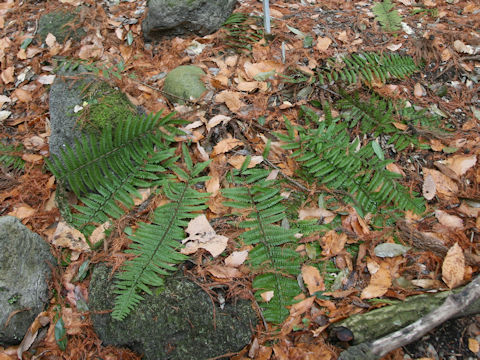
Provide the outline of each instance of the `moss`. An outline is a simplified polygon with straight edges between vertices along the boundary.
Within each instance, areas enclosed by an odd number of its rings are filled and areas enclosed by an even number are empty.
[[[125,94],[118,90],[112,87],[106,82],[101,81],[87,84],[84,85],[84,97],[83,110],[78,114],[77,126],[81,129],[90,132],[100,132],[109,125],[113,127],[117,124],[125,120],[125,118],[136,113],[134,107],[130,102]]]
[[[74,41],[80,41],[82,37],[86,35],[86,33],[83,28],[77,28],[80,26],[78,12],[79,14],[79,9],[77,9],[71,13],[65,10],[60,10],[51,12],[42,16],[39,21],[39,26],[38,35],[43,43],[47,35],[51,32],[56,38],[57,42],[61,44],[69,38],[70,38]]]

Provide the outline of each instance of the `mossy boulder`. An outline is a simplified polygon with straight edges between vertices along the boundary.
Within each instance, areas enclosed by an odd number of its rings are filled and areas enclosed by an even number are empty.
[[[164,86],[164,90],[168,99],[174,103],[184,104],[186,101],[198,99],[206,89],[205,85],[201,79],[202,76],[206,75],[202,69],[196,66],[190,65],[184,65],[176,68],[169,72],[165,79]]]
[[[39,23],[38,36],[43,43],[49,32],[56,37],[56,41],[61,44],[70,38],[74,41],[80,41],[86,34],[85,30],[81,27],[79,15],[79,8],[73,11],[61,10],[54,11],[41,16]]]
[[[250,343],[256,323],[256,315],[251,302],[240,299],[232,303],[227,303],[222,307],[212,301],[208,294],[196,284],[179,273],[166,278],[163,290],[153,288],[152,294],[142,294],[143,299],[123,321],[113,320],[109,311],[114,307],[115,291],[114,282],[111,278],[111,269],[103,265],[97,265],[93,271],[89,289],[89,307],[94,328],[104,345],[124,346],[144,355],[145,360],[201,360],[218,357],[226,353],[238,351]]]

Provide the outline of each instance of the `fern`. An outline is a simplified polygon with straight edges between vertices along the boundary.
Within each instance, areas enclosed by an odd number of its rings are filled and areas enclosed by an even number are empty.
[[[77,140],[74,148],[67,146],[60,158],[54,155],[47,162],[50,170],[60,183],[70,186],[77,196],[102,187],[106,184],[125,177],[135,167],[153,154],[155,147],[165,149],[169,142],[174,141],[173,136],[179,131],[173,126],[184,121],[173,119],[173,113],[161,118],[159,114],[142,117],[130,116],[123,122],[117,125],[115,129],[107,127],[100,136],[92,134],[83,136],[81,140]]]
[[[381,24],[383,29],[387,31],[392,32],[397,31],[401,29],[401,23],[402,19],[400,15],[393,5],[390,0],[384,0],[383,2],[375,3],[372,9],[373,12],[376,16],[376,20]]]
[[[369,83],[375,80],[384,83],[391,78],[402,79],[420,70],[411,57],[397,54],[385,54],[381,55],[371,52],[369,53],[352,54],[338,59],[340,60],[330,59],[328,60],[325,68],[318,71],[319,80],[321,84],[330,83],[341,80],[350,84],[356,83],[360,80]]]
[[[250,51],[252,50],[252,44],[258,42],[263,38],[263,34],[261,30],[254,30],[253,26],[258,21],[258,17],[249,16],[249,15],[241,13],[232,13],[222,26],[226,29],[227,33],[224,43],[228,46],[239,51],[244,49]]]
[[[289,314],[287,307],[295,302],[294,297],[301,292],[295,277],[300,273],[300,257],[293,246],[296,242],[294,237],[295,231],[274,225],[285,217],[285,208],[281,203],[283,199],[279,194],[281,190],[275,181],[264,179],[268,175],[265,170],[257,169],[250,169],[242,172],[235,180],[240,180],[243,186],[236,187],[222,190],[223,196],[231,200],[223,204],[234,208],[250,210],[247,219],[239,223],[238,227],[249,229],[240,236],[244,243],[256,246],[249,252],[249,264],[257,273],[252,285],[256,291],[255,296],[260,304],[265,320],[277,324],[281,323]],[[273,297],[267,302],[263,300],[261,295],[268,292],[273,292]]]
[[[176,182],[170,181],[165,183],[163,190],[170,202],[159,207],[155,210],[152,224],[140,223],[139,227],[131,238],[133,242],[127,252],[136,256],[131,260],[126,262],[116,277],[116,298],[112,317],[117,320],[123,320],[142,299],[141,291],[151,294],[150,286],[163,286],[163,276],[168,275],[176,269],[174,266],[184,261],[187,257],[177,251],[181,246],[180,240],[184,239],[184,232],[183,228],[187,226],[189,220],[197,216],[199,211],[207,208],[205,204],[209,194],[196,191],[193,187],[197,184],[206,181],[208,177],[199,177],[200,173],[208,166],[209,162],[199,163],[194,166],[185,146],[182,147],[187,171],[173,165],[171,167],[183,182]]]
[[[5,145],[0,141],[0,166],[6,168],[11,167],[14,169],[23,169],[25,162],[19,155],[23,149],[23,145]]]
[[[323,122],[319,123],[317,129],[305,129],[301,127],[293,127],[286,118],[288,134],[276,134],[279,138],[287,143],[283,148],[295,150],[292,155],[301,163],[303,168],[314,180],[330,189],[338,191],[346,195],[354,204],[360,213],[370,212],[375,213],[378,207],[383,205],[394,204],[398,210],[412,210],[418,213],[424,211],[422,198],[412,198],[407,188],[396,182],[401,176],[386,170],[385,166],[393,161],[384,159],[377,153],[381,151],[375,141],[361,147],[358,138],[351,142],[347,131],[348,123],[340,123],[335,119],[327,119]],[[295,129],[298,133],[298,138],[295,137]]]

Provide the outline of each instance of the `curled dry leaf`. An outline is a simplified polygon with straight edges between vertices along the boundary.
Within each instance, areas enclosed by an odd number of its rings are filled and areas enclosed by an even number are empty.
[[[323,219],[325,224],[327,224],[331,222],[335,218],[336,214],[328,210],[321,208],[306,208],[299,210],[299,220],[312,219]]]
[[[212,157],[219,154],[225,153],[233,149],[238,146],[243,145],[242,141],[234,138],[228,138],[222,140],[216,144],[211,154]]]
[[[378,267],[378,264],[368,267],[370,272],[371,268],[378,268],[375,273],[372,274],[369,285],[362,291],[361,295],[361,299],[369,299],[378,297],[383,296],[391,285],[392,281],[390,272],[388,264],[386,262],[382,262]]]
[[[446,160],[439,162],[445,165],[453,171],[459,177],[463,175],[471,168],[476,164],[476,155],[454,155]]]
[[[256,75],[273,71],[277,73],[281,73],[284,69],[284,65],[280,63],[270,60],[266,60],[258,63],[253,64],[249,62],[245,62],[244,67],[246,73],[252,81]]]
[[[243,264],[247,258],[248,256],[248,250],[244,250],[242,251],[235,251],[230,254],[224,261],[227,266],[233,267],[237,267]]]
[[[207,131],[209,131],[216,126],[221,123],[224,125],[226,125],[232,118],[228,116],[220,114],[213,116],[208,122],[206,126]]]
[[[456,229],[460,229],[463,228],[464,224],[463,225],[463,220],[457,216],[453,215],[451,215],[442,210],[435,210],[435,215],[439,222],[443,225],[452,228]]]
[[[314,295],[318,291],[324,291],[325,287],[324,280],[319,271],[316,267],[308,265],[304,265],[302,268],[302,276],[303,280],[309,291],[309,295]]]
[[[185,248],[181,249],[181,253],[188,255],[196,252],[200,248],[207,250],[214,257],[216,257],[224,251],[228,242],[228,238],[221,235],[217,235],[213,228],[212,228],[205,215],[200,215],[190,221],[186,230],[186,231],[190,236],[182,241],[182,244],[185,244]]]
[[[433,169],[423,168],[424,176],[424,180],[430,175],[435,185],[436,190],[436,194],[440,197],[444,198],[448,198],[452,197],[456,195],[458,191],[458,185],[451,179],[438,171]]]
[[[322,251],[322,255],[328,257],[332,257],[337,255],[342,252],[347,241],[347,235],[344,233],[339,234],[334,230],[330,230],[322,237],[321,241]]]
[[[245,104],[241,101],[242,94],[241,93],[228,90],[224,90],[215,96],[215,101],[219,103],[225,103],[229,109],[231,111],[235,113],[239,111]]]
[[[443,262],[442,267],[442,278],[446,285],[451,289],[456,287],[462,283],[465,271],[465,259],[462,248],[456,242],[448,251]]]

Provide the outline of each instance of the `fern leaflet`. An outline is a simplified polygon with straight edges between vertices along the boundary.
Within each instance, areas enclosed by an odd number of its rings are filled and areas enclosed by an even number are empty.
[[[8,168],[10,166],[15,169],[23,169],[25,161],[21,158],[20,154],[23,149],[23,145],[5,145],[0,141],[0,166]]]
[[[123,320],[143,298],[141,292],[151,293],[150,286],[163,286],[163,277],[176,270],[176,265],[184,261],[187,257],[177,251],[182,247],[180,242],[184,237],[184,227],[188,226],[188,221],[197,216],[198,212],[206,208],[205,204],[209,194],[196,191],[193,187],[197,184],[206,181],[208,177],[199,176],[209,163],[205,162],[193,165],[185,146],[183,146],[184,159],[187,166],[187,171],[171,164],[171,167],[183,182],[167,181],[163,187],[164,194],[171,202],[156,208],[152,224],[140,223],[139,227],[131,238],[133,242],[127,252],[136,256],[124,264],[121,271],[116,276],[116,298],[112,317],[117,320]]]
[[[256,169],[242,171],[243,186],[226,189],[222,189],[222,195],[231,200],[224,203],[225,205],[235,208],[251,210],[246,220],[239,223],[239,227],[248,229],[240,236],[246,244],[256,245],[249,253],[249,264],[258,274],[255,278],[252,285],[256,291],[255,296],[260,304],[265,320],[279,325],[289,314],[287,307],[295,302],[294,297],[301,292],[295,277],[300,273],[300,257],[293,247],[296,242],[294,236],[296,232],[292,230],[283,228],[275,224],[285,217],[285,208],[281,203],[283,199],[280,195],[280,188],[274,180],[264,180],[268,173],[264,170]],[[264,300],[267,295],[274,295],[270,299]]]
[[[390,0],[384,0],[383,2],[375,3],[372,10],[376,16],[376,20],[379,21],[383,29],[387,31],[396,31],[400,30],[402,18],[398,12],[394,7]]]

